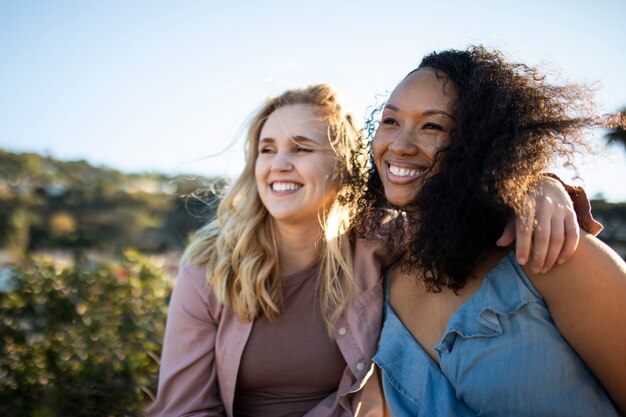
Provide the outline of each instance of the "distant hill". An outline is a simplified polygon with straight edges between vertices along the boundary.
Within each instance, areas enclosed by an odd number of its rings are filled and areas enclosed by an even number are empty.
[[[94,249],[112,253],[127,247],[134,247],[141,251],[154,253],[183,248],[191,232],[214,216],[218,201],[217,196],[228,183],[224,178],[207,178],[195,176],[182,176],[170,177],[159,173],[141,174],[127,174],[111,169],[95,167],[84,161],[62,161],[32,153],[13,153],[0,150],[0,249],[18,256],[26,252],[37,250],[76,249]],[[626,203],[609,203],[602,200],[593,200],[593,215],[606,226],[599,237],[613,247],[622,257],[626,257]]]
[[[127,174],[111,169],[92,166],[84,161],[62,161],[32,153],[13,153],[0,150],[0,248],[18,254],[35,250],[68,249],[96,249],[106,251],[116,251],[126,247],[134,247],[145,252],[159,252],[184,247],[189,233],[214,215],[217,203],[217,195],[227,184],[226,179],[183,176],[170,177],[159,173],[141,174]]]

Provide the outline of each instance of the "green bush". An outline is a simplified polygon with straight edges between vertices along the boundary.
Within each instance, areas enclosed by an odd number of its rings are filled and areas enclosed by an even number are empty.
[[[167,304],[171,291],[171,280],[137,253],[128,250],[118,263],[96,263],[81,259],[70,267],[59,269],[49,262],[32,260],[25,266],[15,268],[10,282],[11,290],[0,294],[0,416],[15,416],[128,416],[143,415],[143,408],[155,390],[158,371],[158,358],[164,330]]]

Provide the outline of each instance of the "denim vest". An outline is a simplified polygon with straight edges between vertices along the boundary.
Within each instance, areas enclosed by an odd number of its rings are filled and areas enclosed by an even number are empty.
[[[553,321],[540,293],[533,287],[510,251],[486,276],[480,287],[452,316],[441,339],[435,346],[440,364],[436,364],[415,340],[396,315],[389,303],[389,275],[386,279],[385,318],[378,351],[373,359],[381,369],[386,400],[392,416],[620,416],[608,395],[595,376],[563,337]]]

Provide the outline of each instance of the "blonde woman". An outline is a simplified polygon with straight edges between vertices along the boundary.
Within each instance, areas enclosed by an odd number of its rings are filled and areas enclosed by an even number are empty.
[[[343,111],[332,88],[326,85],[316,85],[308,88],[290,90],[264,103],[250,124],[246,145],[246,168],[224,196],[215,220],[200,230],[196,239],[185,252],[171,301],[162,355],[157,399],[147,412],[154,416],[323,416],[383,415],[381,391],[373,375],[371,363],[380,331],[383,296],[381,270],[390,259],[379,243],[349,238],[350,218],[354,210],[343,202],[352,188],[349,179],[351,150],[355,149],[359,134],[351,116]],[[563,224],[576,223],[570,209],[560,209],[561,202],[568,199],[566,194],[554,204],[545,207],[548,221],[555,218]],[[566,244],[552,244],[566,257],[576,245],[577,234],[571,234]],[[544,262],[548,244],[539,257]],[[548,243],[550,234],[543,233],[543,240]],[[530,247],[530,237],[522,239]]]

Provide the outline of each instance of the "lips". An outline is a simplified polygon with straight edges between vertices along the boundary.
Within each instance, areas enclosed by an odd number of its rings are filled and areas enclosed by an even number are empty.
[[[401,168],[390,164],[389,165],[389,170],[394,176],[403,177],[412,177],[417,176],[420,172],[421,174],[422,170]]]
[[[303,186],[302,184],[293,182],[281,181],[271,182],[270,186],[273,192],[287,192],[296,191],[302,188]]]
[[[415,180],[421,176],[427,169],[420,167],[412,167],[402,166],[396,165],[392,163],[385,163],[388,173],[388,177],[391,182],[403,184],[411,182]]]

